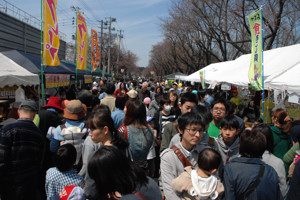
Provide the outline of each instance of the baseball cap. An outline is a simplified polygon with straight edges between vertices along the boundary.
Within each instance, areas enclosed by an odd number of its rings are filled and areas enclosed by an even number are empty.
[[[35,111],[38,111],[38,107],[35,101],[31,100],[26,100],[24,101],[20,104],[19,109],[20,109],[25,106],[29,107]]]

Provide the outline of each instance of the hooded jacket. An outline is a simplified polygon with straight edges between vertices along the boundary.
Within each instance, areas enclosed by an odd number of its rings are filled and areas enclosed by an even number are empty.
[[[239,153],[239,149],[238,145],[239,141],[239,137],[236,137],[234,141],[230,147],[227,146],[224,142],[224,140],[222,134],[221,134],[217,137],[219,138],[215,138],[215,148],[220,154],[222,159],[222,163],[221,161],[218,171],[218,174],[221,180],[223,180],[223,176],[224,168],[228,162],[232,160],[233,158],[238,157]]]
[[[184,168],[184,172],[178,177],[172,181],[172,186],[175,191],[179,194],[182,200],[200,200],[199,196],[196,194],[192,179],[192,167],[188,167]],[[204,178],[200,178],[200,182],[203,184],[198,184],[198,188],[200,191],[201,195],[201,199],[215,199],[218,197],[220,197],[224,190],[223,184],[213,175],[209,176],[211,177]],[[216,197],[216,198],[210,198],[212,197]]]

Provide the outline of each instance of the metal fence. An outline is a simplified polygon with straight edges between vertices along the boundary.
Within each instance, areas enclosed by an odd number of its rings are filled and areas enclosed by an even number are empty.
[[[2,12],[15,18],[38,29],[40,30],[41,28],[41,20],[33,16],[19,8],[10,3],[5,0],[0,0],[0,12]],[[66,41],[66,34],[59,32],[60,39]]]

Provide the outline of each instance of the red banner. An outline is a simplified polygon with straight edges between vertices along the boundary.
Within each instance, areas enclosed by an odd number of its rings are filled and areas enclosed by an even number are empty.
[[[97,32],[95,30],[91,29],[92,41],[92,67],[93,65],[92,72],[93,72],[99,67],[100,59],[100,54],[98,46],[98,41]]]

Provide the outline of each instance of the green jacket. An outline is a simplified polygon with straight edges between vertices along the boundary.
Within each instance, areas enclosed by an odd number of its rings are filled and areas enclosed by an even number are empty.
[[[283,159],[285,163],[290,164],[292,163],[295,157],[296,152],[299,148],[299,142],[295,143],[295,145],[284,155]]]
[[[178,131],[175,125],[173,125],[177,123],[177,119],[176,121],[168,123],[164,128],[163,135],[162,133],[162,138],[160,148],[160,152],[161,152],[165,149],[169,147],[170,142],[173,136],[177,134],[178,132]]]
[[[292,139],[290,135],[288,134],[282,133],[280,129],[279,128],[275,126],[271,126],[270,128],[271,128],[274,140],[274,155],[282,160],[283,160],[284,155],[287,153],[292,146]],[[284,162],[285,166],[286,172],[287,173],[289,169],[289,165],[288,164]]]
[[[290,135],[281,132],[281,131],[278,127],[274,126],[269,127],[271,128],[274,140],[274,155],[283,160],[284,155],[285,155],[292,146],[292,139]]]

